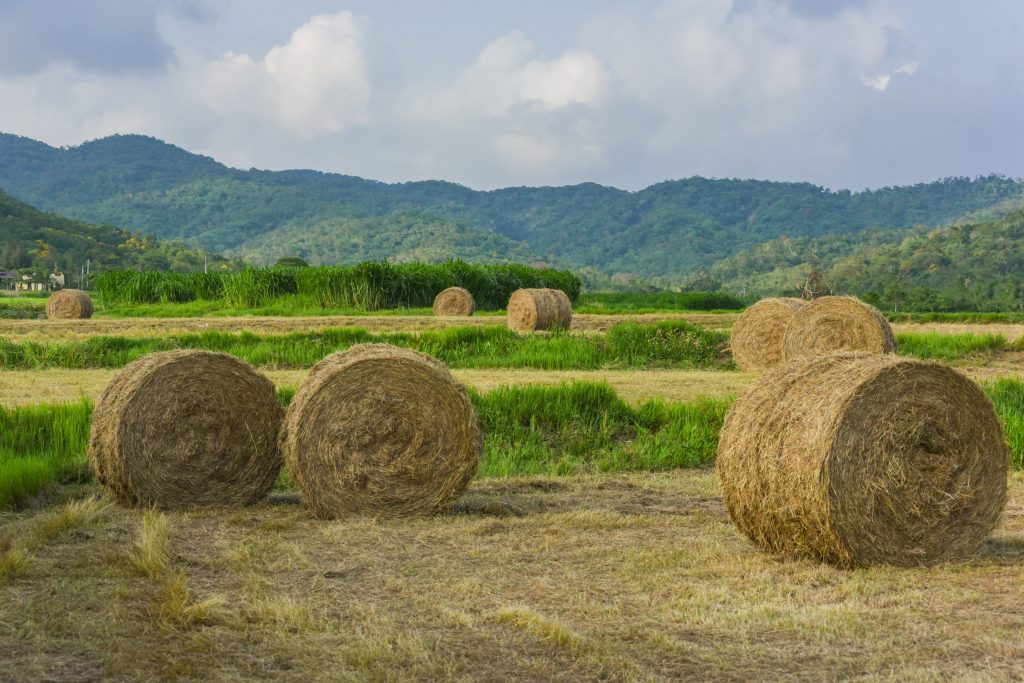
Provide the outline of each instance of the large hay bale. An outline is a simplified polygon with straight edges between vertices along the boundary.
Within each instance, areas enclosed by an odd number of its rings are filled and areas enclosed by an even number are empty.
[[[744,311],[737,319],[733,326],[731,336],[731,347],[733,359],[740,370],[751,372],[767,370],[781,362],[783,353],[783,339],[788,325],[796,311],[804,305],[804,301],[796,298],[766,298],[756,303]]]
[[[396,516],[431,513],[441,510],[462,493],[476,472],[483,445],[476,414],[464,387],[457,382],[442,363],[425,354],[384,344],[364,344],[331,355],[316,365],[295,394],[282,428],[281,443],[290,472],[316,516],[328,518],[352,512],[370,512]]]
[[[735,402],[725,419],[716,459],[727,512],[742,532],[768,552],[809,556],[846,567],[876,564],[923,565],[966,558],[974,553],[995,525],[1006,500],[1009,451],[992,403],[975,383],[947,366],[890,355],[847,353],[789,362],[765,374]]]
[[[195,350],[177,350],[151,354],[126,366],[107,386],[94,411],[87,457],[99,481],[125,503],[173,509],[199,506],[251,504],[264,498],[275,481],[283,463],[277,439],[283,415],[273,383],[245,363],[227,354]]]
[[[539,289],[520,289],[513,292],[507,305],[507,324],[509,328],[518,331],[550,330],[556,328],[568,329],[571,325],[572,317],[572,305],[570,299],[562,290],[537,288]]]
[[[783,356],[785,360],[823,355],[847,351],[862,351],[874,353],[893,353],[896,349],[896,340],[890,325],[884,316],[878,310],[854,297],[826,296],[807,303],[794,313],[783,338]]]
[[[91,317],[94,311],[91,299],[85,292],[77,289],[64,289],[53,293],[48,299],[45,310],[48,318],[53,319],[86,319]]]
[[[459,317],[472,316],[475,311],[475,303],[472,294],[467,289],[460,287],[449,287],[438,294],[433,303],[433,312],[435,316],[452,317]]]

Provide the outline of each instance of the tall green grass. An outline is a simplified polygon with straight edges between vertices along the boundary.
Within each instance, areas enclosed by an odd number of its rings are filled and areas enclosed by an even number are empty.
[[[899,354],[924,359],[932,359],[949,361],[967,356],[1003,350],[1009,344],[1003,335],[987,333],[981,334],[964,333],[960,334],[926,333],[901,333],[896,335]]]
[[[458,368],[493,368],[514,367],[556,370],[595,369],[606,367],[641,368],[695,368],[716,366],[728,335],[681,321],[669,321],[652,324],[621,323],[604,334],[588,335],[560,332],[547,335],[522,335],[499,326],[450,328],[420,333],[370,333],[358,326],[278,335],[259,335],[251,332],[233,333],[216,331],[150,338],[99,336],[67,342],[14,342],[0,339],[0,369],[85,368],[118,368],[151,352],[185,348],[227,352],[263,368],[306,368],[331,353],[360,343],[379,342],[420,350]]]
[[[1024,382],[1010,377],[983,384],[986,392],[993,401],[996,411],[1002,420],[1011,452],[1012,466],[1016,469],[1024,469]]]
[[[667,404],[661,401],[651,401],[634,408],[625,402],[607,384],[572,383],[558,386],[502,387],[483,395],[473,392],[473,399],[485,437],[485,450],[480,469],[480,476],[565,475],[589,472],[658,471],[683,467],[703,467],[713,462],[728,400],[708,400],[687,404]]]
[[[89,475],[85,460],[85,450],[91,422],[92,403],[84,400],[77,403],[56,405],[46,404],[12,408],[0,408],[0,508],[8,507],[25,497],[34,493],[53,481],[66,482],[87,480]]]
[[[470,392],[485,435],[485,449],[479,476],[504,476],[650,470],[706,466],[713,461],[719,432],[728,400],[673,405],[654,400],[635,408],[622,401],[610,386],[603,384],[575,383],[546,387],[506,387],[486,393]],[[54,482],[87,481],[90,476],[85,458],[92,408],[88,400],[73,404],[37,406],[0,410],[0,508],[11,506]],[[295,389],[281,388],[278,393],[283,406],[291,402]]]
[[[461,286],[471,291],[479,310],[495,310],[503,308],[512,292],[523,287],[549,287],[563,290],[574,301],[579,295],[582,281],[569,271],[512,264],[480,265],[454,260],[443,264],[367,262],[346,266],[248,268],[235,272],[193,273],[166,272],[112,271],[96,276],[95,286],[100,304],[105,308],[144,304],[179,304],[197,301],[221,301],[226,307],[250,309],[266,306],[277,298],[294,295],[300,306],[368,311],[431,306],[436,295],[446,287]]]
[[[732,399],[704,400],[687,403],[666,403],[655,399],[633,407],[622,400],[609,385],[579,382],[553,386],[502,387],[486,393],[470,392],[485,435],[485,446],[479,476],[563,475],[595,472],[658,471],[688,467],[705,467],[713,464],[721,426]],[[0,508],[13,506],[54,482],[78,482],[90,479],[85,457],[92,407],[89,401],[75,403],[0,409]],[[1024,469],[1024,381],[1005,379],[983,385],[1004,425],[1015,469]],[[278,390],[282,405],[287,405],[295,394],[291,387]]]

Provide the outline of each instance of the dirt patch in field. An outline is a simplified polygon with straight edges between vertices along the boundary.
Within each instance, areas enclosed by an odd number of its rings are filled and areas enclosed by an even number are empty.
[[[452,372],[460,382],[483,392],[502,386],[538,384],[557,384],[571,381],[608,382],[626,402],[638,403],[655,397],[671,401],[689,401],[705,397],[737,396],[756,376],[749,373],[717,371],[656,370],[648,371],[555,371],[508,369],[482,370],[457,370]],[[58,403],[73,402],[85,397],[95,400],[118,371],[105,369],[72,370],[60,369],[25,371],[0,371],[0,405],[13,406],[45,402]],[[309,370],[272,370],[265,373],[278,387],[297,387]]]
[[[1024,335],[1024,324],[1012,324],[990,323],[981,324],[961,323],[893,323],[892,328],[895,333],[912,333],[919,334],[928,333],[951,334],[990,334],[1003,335],[1008,341],[1012,342]]]
[[[757,374],[728,371],[651,370],[647,371],[617,370],[578,371],[555,371],[516,369],[456,370],[451,371],[459,381],[480,391],[488,391],[500,386],[540,384],[549,385],[572,381],[603,382],[610,384],[623,399],[633,404],[656,398],[677,402],[686,402],[704,398],[720,398],[738,395],[756,378]],[[73,402],[85,397],[95,400],[114,376],[118,370],[98,369],[78,370],[49,369],[25,371],[0,371],[0,406],[28,405],[43,402],[58,403]],[[1003,357],[983,367],[966,367],[958,368],[975,380],[986,381],[1008,376],[1024,380],[1024,354],[1018,353],[1013,357]],[[309,370],[271,370],[264,373],[279,387],[297,387]]]
[[[209,331],[250,332],[261,334],[280,334],[343,327],[361,327],[371,332],[417,332],[451,327],[505,325],[505,317],[483,315],[466,318],[441,318],[423,315],[409,316],[366,316],[307,317],[141,318],[96,318],[78,321],[38,320],[0,320],[0,334],[14,341],[57,341],[103,335],[138,337],[152,337]],[[573,316],[572,330],[600,333],[621,322],[649,323],[666,320],[683,320],[712,328],[728,328],[737,314],[669,314],[613,315],[581,314]]]
[[[316,521],[294,498],[248,509],[154,515],[92,502],[88,516],[59,505],[3,518],[0,545],[16,538],[31,545],[24,568],[0,579],[0,650],[5,654],[4,675],[13,680],[596,680],[814,680],[864,677],[871,680],[941,680],[976,677],[981,666],[987,679],[1013,680],[1024,657],[1022,583],[1024,568],[1024,482],[1014,474],[1008,514],[980,557],[968,563],[924,570],[881,568],[853,571],[763,555],[741,537],[725,517],[717,484],[710,472],[686,471],[668,474],[477,481],[453,514],[402,521],[355,517],[329,522]],[[93,492],[87,486],[74,491],[75,498]]]

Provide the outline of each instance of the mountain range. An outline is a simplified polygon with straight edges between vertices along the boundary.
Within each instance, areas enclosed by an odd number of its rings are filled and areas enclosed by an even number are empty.
[[[816,258],[830,266],[869,248],[894,247],[957,221],[997,218],[1024,204],[1024,181],[995,175],[973,178],[948,178],[929,183],[856,192],[831,190],[811,184],[695,177],[664,182],[633,192],[588,183],[562,187],[518,187],[482,192],[444,181],[389,183],[309,170],[273,171],[236,169],[147,136],[119,135],[60,149],[23,137],[0,134],[0,187],[27,203],[83,221],[106,224],[264,265],[284,256],[298,256],[312,263],[350,263],[368,259],[439,261],[451,257],[487,262],[517,261],[548,264],[664,284],[681,283],[703,268],[725,283],[757,292]]]

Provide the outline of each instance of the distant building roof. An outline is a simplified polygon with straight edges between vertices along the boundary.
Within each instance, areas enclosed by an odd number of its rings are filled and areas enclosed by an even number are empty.
[[[0,280],[12,280],[17,279],[20,277],[17,273],[5,271],[0,271]]]

